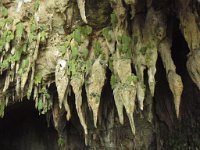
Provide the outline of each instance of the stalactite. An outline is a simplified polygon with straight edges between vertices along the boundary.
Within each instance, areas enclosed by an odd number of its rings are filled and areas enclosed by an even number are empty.
[[[82,75],[80,75],[79,78],[72,78],[70,82],[71,85],[75,94],[75,98],[76,98],[75,102],[76,108],[80,121],[81,125],[83,126],[84,132],[87,135],[88,134],[87,127],[83,112],[81,106],[82,108],[82,87],[84,83],[84,76]]]
[[[183,84],[181,78],[176,72],[176,67],[172,59],[171,52],[171,40],[167,38],[165,38],[159,45],[159,52],[161,56],[166,72],[167,78],[169,85],[171,91],[172,91],[174,99],[175,108],[177,117],[179,117],[179,111],[181,99],[181,97],[183,89]]]
[[[64,102],[65,95],[69,82],[67,71],[67,64],[66,60],[60,59],[57,64],[55,74],[55,81],[58,93],[59,101],[59,107],[62,108],[63,100]]]
[[[166,25],[163,19],[165,17],[163,16],[162,16],[161,12],[156,12],[152,7],[148,9],[147,15],[145,21],[143,32],[143,36],[144,36],[143,40],[143,44],[145,45],[146,52],[145,50],[145,57],[146,65],[148,69],[148,81],[150,90],[152,95],[154,95],[155,83],[156,64],[158,55],[157,48],[159,42],[165,37],[166,29]]]
[[[92,67],[91,73],[86,85],[86,90],[88,99],[88,103],[90,107],[93,112],[94,126],[97,127],[97,122],[99,107],[101,95],[102,89],[103,88],[106,77],[105,74],[105,69],[100,62],[101,60],[100,55],[95,61]]]
[[[181,7],[179,14],[178,13],[180,20],[180,28],[188,44],[188,46],[191,51],[199,49],[200,45],[200,31],[199,29],[197,20],[199,19],[198,15],[196,15],[197,13],[197,11],[195,7],[194,12],[192,12],[191,8],[185,4],[184,5],[182,9]],[[187,23],[190,22],[189,24]],[[185,0],[181,0],[183,1]]]
[[[136,88],[136,84],[135,83],[134,78],[130,78],[135,76],[132,75],[131,62],[131,60],[129,59],[121,59],[119,55],[118,56],[113,62],[113,65],[114,75],[118,77],[116,78],[119,78],[119,83],[116,83],[116,88],[115,86],[113,92],[117,109],[119,118],[121,123],[123,124],[124,120],[123,119],[123,107],[125,107],[126,112],[130,122],[131,128],[134,135],[135,133],[135,127],[133,115],[135,107]]]
[[[34,82],[35,69],[35,65],[34,64],[31,68],[31,76],[29,86],[27,93],[27,98],[30,99],[33,88]]]
[[[200,78],[199,71],[200,73],[199,64],[199,59],[197,59],[198,55],[199,55],[200,43],[200,32],[199,23],[198,21],[200,18],[197,13],[198,10],[197,9],[198,6],[194,6],[194,8],[191,8],[189,4],[191,1],[189,0],[187,3],[183,0],[181,1],[181,4],[179,14],[178,13],[180,20],[180,28],[184,36],[190,50],[190,52],[188,56],[187,67],[189,74],[193,81],[197,86],[200,90]],[[189,25],[188,23],[189,21]],[[195,10],[192,10],[193,9]]]
[[[68,100],[71,86],[75,95],[75,105],[80,122],[84,130],[85,135],[89,134],[86,115],[82,105],[82,88],[85,86],[88,104],[93,114],[94,127],[97,127],[98,113],[102,92],[106,79],[106,70],[109,68],[111,72],[111,78],[110,82],[112,87],[114,99],[120,123],[124,123],[123,109],[125,108],[133,135],[137,132],[135,128],[134,115],[136,96],[139,103],[139,107],[144,113],[144,101],[147,95],[150,97],[148,103],[153,103],[151,97],[154,96],[156,83],[155,79],[156,69],[156,64],[159,52],[165,68],[169,87],[173,95],[176,113],[178,118],[183,88],[182,78],[176,72],[176,67],[172,59],[171,52],[171,43],[170,38],[166,36],[167,16],[165,10],[157,11],[152,0],[147,0],[142,11],[139,5],[140,1],[136,0],[110,0],[110,4],[113,10],[110,19],[105,28],[93,28],[84,24],[87,24],[91,14],[86,15],[85,0],[77,0],[75,4],[69,0],[53,1],[43,0],[38,3],[28,0],[13,4],[8,7],[7,14],[0,14],[0,73],[5,75],[3,82],[4,84],[0,86],[0,96],[9,101],[10,95],[6,95],[13,87],[15,89],[12,96],[19,100],[26,96],[30,99],[31,95],[35,101],[35,106],[40,112],[44,113],[51,108],[50,103],[53,103],[52,111],[54,124],[59,136],[62,134],[66,121],[70,120],[72,114]],[[196,6],[192,9],[190,5],[190,0],[181,0],[181,5],[178,11],[178,16],[180,20],[180,28],[190,49],[188,57],[187,66],[188,72],[192,79],[200,89],[200,68],[199,53],[200,44],[199,18]],[[47,84],[55,83],[58,95],[58,99],[53,100],[48,91]],[[144,70],[147,70],[148,84],[144,84]],[[20,29],[21,35],[17,38],[17,25],[22,25]],[[147,120],[152,121],[152,116],[149,115]],[[80,11],[80,16],[76,16],[77,11]],[[3,33],[7,39],[3,41]],[[62,119],[65,114],[67,119]],[[83,22],[78,19],[82,18]],[[151,96],[148,95],[150,90]]]
[[[3,92],[7,92],[5,91],[8,90],[10,82],[10,72],[8,72],[6,76],[6,79],[4,85]]]
[[[124,121],[123,108],[122,95],[121,97],[120,85],[116,85],[116,86],[113,91],[114,98],[116,107],[118,113],[119,121],[121,124],[124,124]]]
[[[24,88],[28,79],[29,72],[31,68],[31,58],[29,57],[28,61],[28,65],[27,69],[21,76],[21,91],[24,91]]]
[[[117,22],[113,30],[115,37],[114,37],[116,41],[116,47],[115,52],[116,53],[112,54],[113,60],[113,78],[111,82],[116,82],[115,85],[112,83],[110,84],[113,84],[113,92],[120,122],[122,125],[124,121],[123,116],[123,107],[125,107],[126,112],[129,119],[130,125],[131,125],[132,133],[135,134],[135,127],[133,115],[135,107],[136,86],[135,82],[136,82],[135,76],[132,72],[131,65],[131,60],[130,58],[132,54],[131,51],[129,35],[127,33],[127,16],[125,8],[123,6],[122,1],[111,1],[111,3],[114,9],[114,11],[117,17]],[[121,36],[121,41],[120,39]],[[117,81],[112,81],[115,80]]]
[[[137,88],[137,98],[139,102],[139,106],[142,111],[143,109],[143,104],[145,96],[145,93],[146,89],[144,83],[144,71],[146,67],[145,59],[145,55],[143,49],[146,49],[143,47],[142,40],[142,29],[144,22],[144,16],[140,15],[136,15],[133,22],[132,28],[133,36],[132,34],[133,42],[133,59],[132,59],[136,70],[136,74],[138,79]]]
[[[80,12],[81,17],[84,22],[87,23],[86,15],[85,6],[85,0],[77,0],[78,5]]]
[[[200,61],[199,57],[200,55],[200,51],[198,50],[196,50],[192,52],[191,51],[188,57],[187,66],[188,71],[190,76],[195,84],[196,84],[199,89],[200,89],[200,67],[199,69]]]
[[[71,112],[68,102],[68,95],[69,94],[65,93],[64,102],[63,100],[65,111],[67,112],[66,117],[67,120],[69,121],[71,117]]]
[[[63,133],[63,131],[66,125],[66,121],[65,123],[66,119],[64,117],[65,112],[63,108],[60,109],[59,104],[55,101],[54,105],[53,106],[52,111],[54,126],[57,131],[59,136],[61,136]]]

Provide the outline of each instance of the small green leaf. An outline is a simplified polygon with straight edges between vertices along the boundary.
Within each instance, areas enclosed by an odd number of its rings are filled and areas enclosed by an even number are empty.
[[[24,27],[23,23],[18,23],[16,27],[16,37],[20,39],[21,39],[22,36],[24,31]]]
[[[89,52],[87,48],[84,48],[82,52],[82,55],[85,60],[88,56]]]
[[[87,26],[82,26],[80,29],[82,34],[86,36],[90,35],[92,32],[92,28],[90,26],[86,25]]]
[[[77,64],[73,63],[71,65],[71,71],[72,75],[75,75],[76,73],[76,65]]]
[[[58,142],[57,142],[59,147],[63,147],[65,143],[64,138],[60,137],[59,137]]]
[[[28,35],[28,39],[30,43],[36,40],[37,38],[37,32],[38,28],[34,20],[35,19],[31,19],[30,23],[29,27],[30,25],[30,33]]]
[[[111,22],[114,27],[118,22],[118,19],[115,13],[113,12],[111,15]]]
[[[8,60],[5,60],[1,63],[0,61],[0,68],[3,69],[8,69],[10,64]]]
[[[75,60],[70,60],[68,64],[68,67],[70,71],[72,76],[76,74],[76,65]]]
[[[11,62],[19,61],[21,57],[23,50],[24,52],[26,48],[26,44],[25,44],[21,46],[20,46],[15,53],[15,56],[14,54],[13,58]]]
[[[43,100],[41,95],[40,98],[39,97],[37,108],[39,112],[43,109]]]
[[[40,84],[42,81],[43,76],[42,78],[42,72],[38,72],[35,76],[35,79],[34,80],[36,85]]]
[[[18,73],[21,75],[25,72],[29,64],[29,62],[28,58],[24,59],[23,60]]]
[[[72,52],[71,54],[73,59],[76,59],[78,55],[78,48],[77,47],[73,47],[71,48]]]
[[[87,60],[85,66],[86,64],[85,68],[85,72],[87,76],[91,70],[92,66],[92,61],[91,60]]]
[[[102,49],[100,43],[97,41],[95,41],[94,46],[94,53],[96,58],[100,56],[99,55],[103,54],[102,53]]]
[[[4,28],[5,24],[6,24],[5,19],[2,19],[1,17],[0,22],[0,29]]]
[[[69,47],[70,41],[69,43],[68,39],[65,40],[68,40],[64,42],[59,48],[59,50],[63,56],[66,52],[68,47]]]
[[[9,43],[10,41],[14,39],[14,35],[12,31],[5,31],[2,36],[3,39],[5,39],[5,42]]]
[[[44,31],[43,30],[40,34],[40,36],[41,42],[45,42],[48,37],[48,32]]]
[[[6,106],[5,101],[6,100],[0,100],[0,117],[3,118],[4,116],[5,104]]]
[[[81,32],[79,28],[77,28],[72,34],[72,36],[76,42],[80,44],[81,42]]]
[[[102,33],[104,37],[105,38],[109,41],[108,42],[112,41],[112,37],[109,32],[110,32],[111,29],[109,28],[104,28],[102,31]]]
[[[7,8],[6,8],[2,6],[0,8],[0,13],[2,16],[3,17],[7,17],[8,16],[8,12]]]

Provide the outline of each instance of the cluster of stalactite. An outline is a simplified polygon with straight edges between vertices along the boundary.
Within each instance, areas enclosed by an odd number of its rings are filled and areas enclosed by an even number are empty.
[[[0,69],[1,76],[0,81],[0,94],[1,114],[3,114],[4,107],[13,101],[21,100],[25,97],[35,100],[35,106],[40,112],[45,114],[48,110],[52,109],[54,124],[56,129],[61,132],[64,125],[59,122],[60,116],[65,113],[68,121],[71,117],[71,112],[68,97],[73,90],[75,97],[75,102],[77,113],[86,136],[88,133],[87,124],[85,118],[85,114],[82,108],[82,90],[85,86],[87,97],[87,102],[93,114],[94,127],[97,127],[97,120],[102,90],[106,80],[106,70],[109,68],[112,74],[110,81],[119,118],[120,124],[124,123],[123,111],[124,107],[134,135],[135,133],[134,117],[133,117],[136,99],[142,111],[144,107],[143,104],[145,97],[146,86],[148,86],[152,95],[153,97],[156,83],[155,79],[156,69],[156,63],[159,53],[163,62],[166,71],[166,75],[170,89],[173,95],[177,118],[179,115],[179,109],[183,88],[183,84],[180,76],[176,72],[176,67],[171,56],[172,36],[172,29],[167,21],[167,9],[160,10],[154,9],[152,0],[143,1],[131,0],[111,0],[107,2],[102,1],[106,6],[109,5],[112,13],[106,17],[110,19],[105,28],[96,28],[90,24],[89,16],[86,9],[87,1],[83,0],[54,0],[50,1],[46,0],[41,1],[37,0],[28,1],[22,0],[14,2],[7,0],[0,1]],[[187,67],[189,73],[192,79],[200,89],[200,60],[198,59],[200,55],[200,32],[199,3],[188,0],[181,0],[176,2],[178,7],[177,15],[180,21],[180,28],[191,51],[188,56]],[[53,96],[48,88],[52,83],[56,84],[58,96],[58,103],[53,100]],[[144,84],[144,72],[146,69],[148,76],[148,85]]]

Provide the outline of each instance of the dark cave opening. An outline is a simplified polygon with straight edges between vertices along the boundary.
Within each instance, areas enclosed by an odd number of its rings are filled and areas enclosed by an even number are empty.
[[[6,106],[4,118],[0,119],[0,142],[1,150],[59,150],[58,138],[59,140],[58,134],[53,125],[53,120],[51,115],[50,118],[50,122],[48,126],[47,119],[45,115],[39,115],[39,113],[35,107],[35,102],[30,100],[24,100],[21,102],[17,102],[7,107]],[[63,138],[65,142],[65,149],[73,150],[80,149],[85,149],[83,132],[82,131],[77,114],[73,108],[73,115],[71,120],[66,122],[66,126],[63,132],[64,137]],[[74,109],[75,105],[73,102],[71,104]],[[73,95],[70,100],[73,101]]]
[[[23,102],[18,102],[9,106],[5,109],[5,113],[4,118],[0,119],[0,142],[1,150],[59,150],[58,139],[58,134],[53,125],[52,117],[51,115],[51,120],[49,126],[45,115],[40,115],[36,108],[35,110],[35,105],[34,101],[26,100],[21,101]],[[84,138],[82,128],[81,128],[77,114],[74,110],[73,112],[73,116],[71,120],[66,122],[66,126],[63,132],[64,138],[66,144],[64,149],[75,150],[80,149],[85,150]],[[70,103],[74,106],[76,104]]]
[[[39,115],[39,112],[35,109],[34,104],[35,106],[34,101],[32,101],[24,100],[23,102],[19,102],[7,107],[5,111],[5,115],[3,119],[0,119],[0,140],[1,150],[50,150],[54,150],[58,149],[57,144],[57,133],[53,126],[48,127],[47,124],[46,117],[43,115]]]

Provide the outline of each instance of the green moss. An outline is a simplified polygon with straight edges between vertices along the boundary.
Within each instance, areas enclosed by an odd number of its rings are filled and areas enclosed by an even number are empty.
[[[133,82],[136,83],[138,79],[136,78],[138,77],[133,74],[127,78],[127,82],[129,83]]]
[[[89,53],[89,49],[88,51],[87,47],[81,47],[82,42],[85,42],[81,40],[85,38],[87,38],[92,33],[92,29],[91,27],[86,25],[86,26],[77,27],[73,32],[64,39],[64,41],[59,48],[59,49],[63,56],[67,51],[67,50],[71,51],[70,58],[68,61],[68,75],[74,77],[79,78],[80,76],[80,74],[88,74],[89,70],[89,69],[91,66],[91,64],[89,60],[87,60]],[[73,46],[69,44],[71,44],[71,40],[72,40],[74,39],[75,43],[74,41]]]

